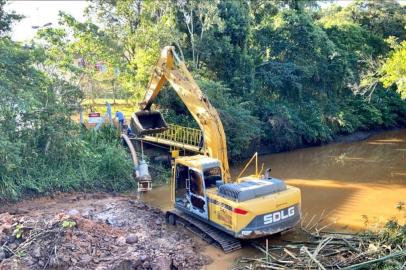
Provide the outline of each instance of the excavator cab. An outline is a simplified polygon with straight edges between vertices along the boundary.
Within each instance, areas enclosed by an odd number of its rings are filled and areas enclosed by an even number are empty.
[[[172,183],[173,184],[172,189],[174,193],[174,200],[176,208],[195,214],[201,218],[208,219],[208,211],[209,213],[208,205],[207,190],[210,189],[215,188],[218,181],[222,182],[221,170],[219,161],[202,155],[197,155],[195,156],[188,156],[180,157],[175,160],[173,180]]]
[[[143,110],[133,113],[131,119],[131,123],[130,123],[132,131],[137,135],[142,136],[151,134],[160,133],[168,129],[168,126],[162,115],[159,111],[154,111]]]

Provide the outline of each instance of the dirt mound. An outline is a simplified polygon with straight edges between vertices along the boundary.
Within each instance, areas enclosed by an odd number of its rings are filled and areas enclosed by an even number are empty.
[[[198,269],[209,262],[208,258],[199,253],[199,248],[185,231],[166,226],[163,213],[159,209],[153,208],[143,202],[126,197],[113,197],[103,196],[97,199],[74,195],[65,197],[64,203],[54,203],[41,214],[40,203],[34,200],[28,211],[21,211],[21,206],[15,205],[19,211],[13,211],[12,207],[8,210],[14,214],[4,213],[0,215],[0,269],[112,269],[120,270],[133,269]]]

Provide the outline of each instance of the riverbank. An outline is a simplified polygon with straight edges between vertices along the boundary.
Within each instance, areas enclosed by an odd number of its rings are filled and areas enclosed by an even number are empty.
[[[115,196],[103,193],[75,193],[71,194],[56,194],[51,197],[43,197],[12,204],[0,206],[0,270],[41,269],[111,269],[115,270],[146,269],[160,270],[179,269],[199,269],[211,262],[210,258],[202,254],[198,242],[191,238],[188,232],[181,228],[174,229],[166,226],[164,214],[160,209],[151,206],[130,196]]]
[[[268,144],[269,145],[260,145],[259,148],[255,148],[255,146],[252,146],[249,152],[244,158],[248,158],[256,152],[260,155],[268,155],[272,154],[289,152],[301,149],[321,146],[325,146],[338,143],[348,143],[357,142],[369,139],[369,138],[383,132],[399,130],[405,129],[405,127],[398,127],[396,128],[385,129],[379,128],[368,130],[358,131],[348,134],[339,134],[330,141],[322,143],[321,142],[317,143],[310,143],[297,145],[291,148],[287,147],[280,149]]]

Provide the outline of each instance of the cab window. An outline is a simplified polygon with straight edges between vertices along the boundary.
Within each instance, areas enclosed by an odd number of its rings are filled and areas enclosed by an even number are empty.
[[[204,170],[203,172],[204,176],[205,186],[207,188],[215,187],[216,185],[216,181],[222,180],[221,170],[220,167],[212,167],[214,168],[209,168]]]
[[[203,180],[201,174],[196,171],[192,170],[189,170],[190,182],[190,189],[191,193],[204,197],[204,189]]]

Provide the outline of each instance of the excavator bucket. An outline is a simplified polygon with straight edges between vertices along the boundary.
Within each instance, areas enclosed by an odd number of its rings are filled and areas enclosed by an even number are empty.
[[[131,120],[131,127],[132,131],[138,135],[145,135],[159,133],[164,131],[168,129],[168,126],[162,115],[159,111],[139,111],[132,114]]]

